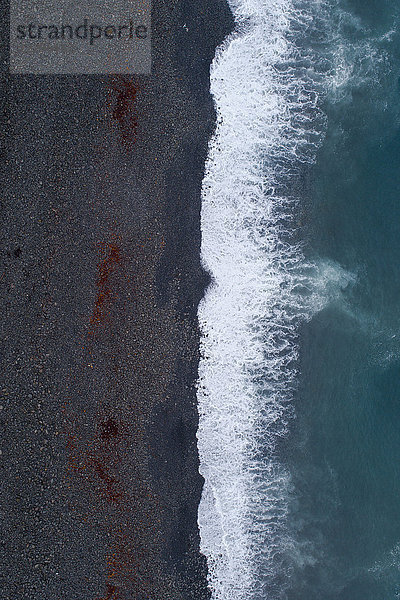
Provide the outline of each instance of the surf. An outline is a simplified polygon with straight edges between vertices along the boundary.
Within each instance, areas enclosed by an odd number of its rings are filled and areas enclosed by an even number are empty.
[[[231,0],[230,5],[237,24],[234,32],[217,51],[211,70],[211,89],[217,112],[216,131],[210,143],[202,190],[202,263],[213,279],[199,307],[198,317],[201,330],[201,355],[197,393],[200,419],[198,433],[200,471],[205,481],[198,517],[202,551],[207,558],[213,600],[236,600],[279,596],[287,566],[285,554],[291,543],[286,527],[289,474],[279,460],[277,445],[285,436],[292,413],[291,401],[296,387],[299,325],[310,313],[310,300],[316,292],[310,288],[313,266],[308,264],[295,234],[298,197],[291,186],[303,166],[313,160],[323,132],[323,116],[317,105],[322,77],[300,37],[318,22],[319,1],[309,8],[284,0],[266,3],[260,0],[243,2]]]

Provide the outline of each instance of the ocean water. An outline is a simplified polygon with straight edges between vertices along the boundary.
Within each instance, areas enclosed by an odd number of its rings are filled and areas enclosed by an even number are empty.
[[[199,509],[200,545],[208,560],[213,600],[334,600],[390,600],[400,597],[400,344],[400,232],[399,171],[400,147],[400,5],[393,0],[248,0],[229,1],[237,22],[236,30],[217,52],[211,71],[211,89],[217,108],[217,130],[210,144],[203,187],[202,230],[202,259],[213,280],[198,310],[202,334],[198,389],[200,470],[206,482]]]

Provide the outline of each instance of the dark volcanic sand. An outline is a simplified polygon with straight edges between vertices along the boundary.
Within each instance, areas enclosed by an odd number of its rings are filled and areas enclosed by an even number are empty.
[[[3,523],[1,564],[5,566],[0,597],[5,600],[175,600],[208,598],[205,560],[199,552],[197,509],[202,487],[196,445],[197,415],[195,389],[198,359],[197,306],[208,280],[200,265],[200,188],[208,140],[216,120],[209,92],[209,65],[216,47],[232,27],[232,18],[223,0],[171,2],[157,0],[153,4],[153,71],[151,76],[124,77],[64,76],[3,76],[2,132],[7,155],[2,164],[2,337],[5,342],[1,384],[2,464],[1,474]]]

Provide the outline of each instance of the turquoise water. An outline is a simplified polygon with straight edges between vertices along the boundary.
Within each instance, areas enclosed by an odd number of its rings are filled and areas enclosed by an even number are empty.
[[[332,11],[333,29],[341,35],[333,35],[331,52],[337,62],[337,80],[323,101],[323,111],[326,116],[326,135],[313,166],[305,175],[302,223],[309,259],[333,265],[348,274],[347,281],[331,301],[302,327],[299,370],[300,384],[295,403],[296,417],[292,423],[287,462],[292,478],[290,522],[295,543],[290,552],[293,564],[286,593],[289,600],[393,600],[400,597],[400,3],[386,0],[352,0],[341,4],[340,11]]]
[[[202,190],[202,260],[213,281],[198,309],[201,336],[198,391],[200,471],[205,480],[198,516],[202,552],[207,556],[213,600],[393,600],[400,596],[400,304],[400,199],[400,0],[228,0],[240,27],[217,53],[211,71],[211,90],[217,110],[217,131],[210,144]]]

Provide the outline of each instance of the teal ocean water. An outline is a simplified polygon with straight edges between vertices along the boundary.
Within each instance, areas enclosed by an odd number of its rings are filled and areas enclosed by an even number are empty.
[[[321,104],[326,120],[326,133],[315,162],[304,178],[302,233],[306,240],[308,258],[340,273],[339,286],[331,300],[301,328],[299,358],[299,389],[295,396],[296,417],[291,427],[288,456],[292,485],[289,523],[296,543],[293,549],[294,568],[286,592],[290,600],[391,600],[400,597],[400,4],[392,0],[347,0],[331,11],[333,30],[331,53],[336,64],[336,80]]]
[[[217,51],[211,70],[211,90],[217,110],[217,128],[210,144],[202,190],[202,262],[213,280],[198,308],[202,335],[198,386],[200,471],[205,481],[198,516],[202,552],[207,556],[212,600],[394,600],[400,596],[400,60],[400,3],[392,0],[228,0],[237,24],[234,32]]]

